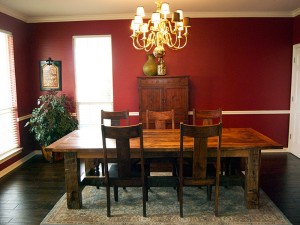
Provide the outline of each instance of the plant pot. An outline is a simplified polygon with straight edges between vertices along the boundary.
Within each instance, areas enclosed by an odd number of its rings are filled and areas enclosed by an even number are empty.
[[[46,161],[51,162],[53,161],[52,152],[48,151],[45,150],[45,146],[40,147],[42,148],[42,152],[43,156]]]
[[[52,163],[52,162],[59,161],[64,159],[64,154],[61,152],[53,152],[47,151],[45,150],[45,146],[42,146],[42,150],[43,156],[45,160]]]

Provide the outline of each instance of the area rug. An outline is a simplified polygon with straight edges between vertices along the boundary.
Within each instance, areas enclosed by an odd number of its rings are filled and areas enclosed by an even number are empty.
[[[164,188],[158,187],[152,188],[149,192],[149,200],[147,203],[147,218],[142,216],[142,200],[141,188],[133,188],[119,189],[119,201],[115,202],[113,198],[113,191],[111,191],[111,209],[112,217],[106,217],[106,195],[105,188],[96,189],[95,187],[86,186],[83,191],[83,208],[79,210],[71,210],[67,209],[66,194],[58,201],[54,207],[44,219],[41,224],[44,225],[52,225],[56,224],[65,225],[73,224],[90,225],[110,224],[117,225],[129,225],[146,224],[153,225],[164,224],[215,225],[261,225],[265,224],[270,225],[284,225],[291,224],[282,213],[267,196],[263,191],[261,191],[260,208],[250,210],[246,209],[243,196],[245,191],[240,187],[231,187],[225,188],[221,187],[219,198],[219,217],[215,217],[213,212],[214,206],[214,200],[212,195],[212,201],[206,201],[206,188],[202,188],[184,187],[184,217],[180,218],[176,191],[172,188]]]

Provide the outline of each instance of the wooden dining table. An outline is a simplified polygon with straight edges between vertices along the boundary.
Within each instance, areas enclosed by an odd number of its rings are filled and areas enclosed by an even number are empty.
[[[67,205],[69,209],[80,209],[82,206],[82,190],[87,183],[85,182],[89,177],[87,173],[86,159],[103,158],[103,152],[101,130],[97,129],[91,130],[88,129],[84,130],[76,130],[72,132],[46,147],[46,151],[59,152],[64,153],[65,181],[67,197]],[[245,158],[244,197],[247,209],[259,208],[260,191],[259,184],[261,157],[261,149],[282,149],[283,146],[266,136],[251,128],[223,128],[222,134],[221,157],[240,157]],[[180,142],[180,129],[151,130],[143,129],[144,151],[144,158],[176,158],[179,154]],[[184,157],[192,157],[193,147],[193,140],[190,138],[184,138]],[[130,143],[132,152],[132,158],[139,158],[139,139],[132,139]],[[216,157],[216,139],[212,138],[208,143],[209,150],[208,157]],[[115,144],[114,140],[108,140],[107,147],[111,149],[108,154],[108,158],[112,159],[116,158]]]

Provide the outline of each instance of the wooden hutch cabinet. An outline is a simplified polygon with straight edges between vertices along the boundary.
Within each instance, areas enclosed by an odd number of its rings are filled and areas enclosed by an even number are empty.
[[[139,106],[139,121],[145,125],[145,113],[147,109],[154,111],[166,111],[174,109],[175,113],[175,125],[178,129],[180,122],[188,123],[188,112],[189,106],[188,102],[189,96],[188,97],[189,89],[189,76],[169,76],[161,77],[156,76],[152,77],[138,77]]]

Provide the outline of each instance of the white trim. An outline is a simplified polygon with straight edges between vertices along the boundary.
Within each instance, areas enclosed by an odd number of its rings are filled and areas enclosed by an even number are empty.
[[[265,115],[278,114],[290,114],[290,110],[249,110],[247,111],[222,111],[222,115],[252,115],[250,114],[256,115],[267,114]],[[193,111],[189,111],[188,115],[193,115]]]
[[[135,16],[131,13],[129,14],[111,14],[91,15],[74,16],[70,16],[50,17],[31,17],[27,18],[27,23],[36,23],[55,22],[61,22],[80,21],[89,21],[108,20],[121,20],[128,19],[132,20],[132,17]]]
[[[245,114],[258,114],[256,115],[261,114],[288,114],[291,112],[288,110],[251,110],[247,111],[222,111],[222,114],[224,115],[228,115]]]
[[[275,17],[293,17],[293,12],[289,12],[285,11],[281,12],[246,12],[240,11],[242,12],[185,12],[185,15],[192,18],[247,18],[260,17],[264,18]]]
[[[284,148],[282,149],[266,149],[260,151],[263,153],[289,153],[289,152],[288,148]]]
[[[267,17],[265,18],[272,17],[294,17],[294,11],[290,12],[285,11],[283,12],[185,12],[185,15],[192,18],[231,18],[250,17],[248,18],[255,17]],[[105,20],[122,20],[127,19],[132,20],[133,16],[132,12],[127,14],[109,14],[93,15],[71,16],[49,17],[28,17],[26,20],[27,23],[35,23],[56,22],[80,21]],[[146,14],[146,18],[151,18],[151,15]]]
[[[290,110],[250,110],[246,111],[222,111],[222,114],[225,115],[248,115],[252,114],[256,115],[267,114],[265,115],[278,114],[290,114]],[[29,114],[18,118],[18,122],[28,119],[30,119],[31,115],[32,114]],[[129,112],[129,116],[139,116],[139,112]],[[193,111],[189,111],[188,113],[189,115],[193,115]],[[72,113],[72,116],[76,116],[76,113]]]
[[[29,115],[22,116],[18,118],[17,119],[18,122],[20,122],[31,118],[31,114],[27,114]]]
[[[13,149],[9,151],[4,153],[5,154],[0,155],[0,163],[2,163],[8,160],[18,154],[22,152],[22,148],[17,148]]]
[[[132,13],[118,14],[100,14],[92,15],[70,16],[43,17],[29,17],[17,11],[11,9],[7,7],[0,3],[0,12],[1,12],[7,15],[28,23],[34,23],[57,22],[80,21],[105,20],[115,20],[132,19],[134,15]],[[251,17],[262,17],[260,18],[267,17],[265,18],[272,17],[295,17],[300,15],[300,8],[293,11],[286,11],[264,12],[242,12],[244,11],[236,12],[185,12],[185,15],[192,18],[230,18]],[[149,18],[152,16],[147,14],[146,16]]]
[[[139,112],[129,112],[129,116],[139,116]]]
[[[300,15],[300,8],[299,8],[295,10],[294,10],[292,14],[293,14],[293,17],[295,17],[299,15]]]
[[[5,168],[1,171],[0,172],[0,178],[1,178],[5,175],[12,171],[27,161],[36,155],[42,154],[40,150],[36,150],[32,152],[21,159],[12,164]]]
[[[7,30],[0,29],[0,32],[4,33],[8,35],[12,35],[13,34],[9,31],[5,31]]]
[[[22,14],[5,6],[1,4],[0,5],[0,12],[12,17],[13,17],[20,20],[24,22],[27,22],[27,18]]]

